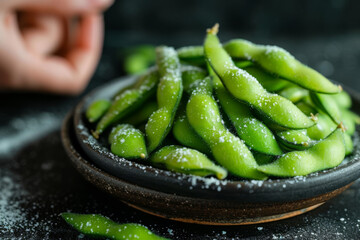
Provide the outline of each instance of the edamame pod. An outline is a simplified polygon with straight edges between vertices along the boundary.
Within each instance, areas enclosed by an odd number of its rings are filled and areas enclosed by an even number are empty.
[[[239,65],[238,61],[234,62],[236,66],[243,69],[258,80],[258,81],[267,91],[272,92],[276,92],[281,90],[290,85],[292,84],[288,81],[275,76],[268,73],[263,70],[257,66],[252,65],[243,67],[244,66]]]
[[[306,89],[317,92],[332,94],[340,92],[340,88],[329,81],[329,80],[319,73],[311,68],[304,65],[293,57],[288,51],[276,46],[271,46],[257,45],[242,39],[236,39],[224,44],[224,48],[233,57],[254,61],[264,69],[269,72],[282,77]]]
[[[215,159],[219,164],[235,175],[246,178],[255,179],[266,179],[266,175],[262,174],[256,170],[257,164],[251,152],[242,141],[227,130],[223,124],[218,107],[212,96],[211,85],[211,78],[207,77],[203,81],[199,81],[197,85],[192,85],[194,87],[186,108],[186,113],[190,124],[200,137],[208,144]]]
[[[177,118],[174,123],[173,130],[173,134],[177,141],[186,146],[197,150],[208,155],[211,155],[211,152],[209,148],[202,138],[197,135],[197,134],[192,128],[189,123],[185,113],[184,114],[180,114]]]
[[[354,146],[353,147],[353,142],[350,135],[346,133],[344,134],[345,150],[345,155],[349,155],[353,152]]]
[[[280,142],[284,145],[289,149],[295,150],[301,150],[306,149],[314,145],[316,142],[309,137],[307,133],[307,129],[302,129],[304,130],[295,130],[281,131],[276,133]]]
[[[235,128],[239,137],[252,149],[259,152],[271,155],[281,155],[282,151],[279,146],[272,132],[260,121],[253,116],[248,106],[234,99],[232,95],[227,91],[219,79],[214,73],[213,76],[214,85],[216,96],[223,110],[230,120],[232,124]]]
[[[224,179],[227,175],[227,171],[223,168],[216,165],[210,160],[202,153],[196,150],[188,148],[172,145],[174,146],[167,146],[162,148],[158,151],[154,153],[150,160],[150,161],[156,165],[164,165],[167,169],[172,171],[200,176],[216,175],[217,179]]]
[[[134,87],[123,92],[115,98],[112,104],[109,109],[106,113],[101,119],[98,123],[95,131],[93,135],[96,139],[106,128],[127,116],[132,112],[136,110],[142,103],[155,93],[156,86],[159,80],[157,71],[150,71],[150,72],[141,76],[139,81],[134,86]]]
[[[145,140],[143,133],[139,130],[128,124],[121,124],[112,129],[112,130],[108,137],[108,141],[111,145],[111,152],[117,156],[129,159],[140,158],[146,158],[147,154]]]
[[[158,108],[156,101],[152,101],[145,103],[140,109],[131,115],[126,118],[121,122],[126,123],[127,123],[135,126],[142,123],[147,121],[151,114],[157,110]]]
[[[279,95],[284,97],[290,100],[291,102],[296,103],[300,101],[306,96],[309,94],[309,91],[305,89],[301,88],[297,86],[290,86],[292,87],[288,87],[282,90],[278,93]]]
[[[236,67],[230,57],[222,47],[216,35],[218,30],[216,25],[213,29],[209,30],[205,42],[205,51],[206,59],[229,92],[236,98],[249,104],[261,113],[265,118],[279,126],[290,129],[301,129],[311,127],[315,123],[307,117],[290,101],[278,95],[269,93],[266,91],[256,79],[245,71]]]
[[[111,104],[110,101],[109,101],[105,99],[99,99],[101,100],[97,100],[92,103],[91,103],[86,112],[86,116],[89,122],[92,123],[93,123],[99,120],[106,112],[109,108]]]
[[[126,239],[131,240],[139,239],[154,240],[165,240],[166,238],[159,237],[153,233],[147,228],[139,224],[130,223],[122,224],[118,224],[103,216],[94,214],[84,214],[66,213],[62,213],[61,216],[64,220],[74,228],[83,234],[100,237],[105,237],[109,239],[120,240]]]
[[[356,128],[356,115],[349,110],[345,109],[340,109],[341,117],[343,123],[346,129],[346,133],[350,135],[351,137],[354,133]]]
[[[148,145],[148,151],[151,152],[159,146],[165,138],[171,129],[176,111],[181,99],[183,90],[179,60],[176,52],[173,48],[164,46],[156,48],[156,57],[160,80],[157,91],[157,101],[159,109],[150,116],[145,128]]]
[[[345,156],[345,147],[343,129],[338,128],[324,140],[320,141],[309,149],[302,151],[296,151],[290,152],[285,154],[274,162],[266,165],[259,166],[258,170],[269,175],[283,177],[288,177],[301,176],[325,169],[332,168],[340,164],[343,160]]]
[[[180,60],[186,63],[197,66],[201,66],[205,65],[206,62],[205,61],[203,51],[203,47],[201,46],[187,46],[189,47],[184,47],[177,49],[178,57],[179,55]]]
[[[336,124],[339,124],[341,121],[341,116],[340,109],[337,104],[336,102],[331,95],[323,94],[316,93],[310,92],[310,97],[312,101],[315,105],[317,107],[329,115]]]
[[[333,98],[337,104],[340,108],[344,108],[349,109],[351,107],[352,103],[351,97],[350,96],[347,92],[343,91],[340,92],[340,93],[332,95]]]

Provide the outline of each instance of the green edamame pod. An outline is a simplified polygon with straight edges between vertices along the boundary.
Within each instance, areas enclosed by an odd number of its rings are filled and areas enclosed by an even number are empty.
[[[109,134],[108,141],[111,145],[111,152],[117,156],[129,159],[140,158],[146,158],[147,154],[145,140],[143,133],[139,130],[128,124],[120,124],[112,129],[111,133]]]
[[[352,103],[351,97],[347,92],[343,91],[340,92],[340,93],[332,95],[333,98],[337,104],[340,108],[344,108],[349,109],[351,107]]]
[[[333,99],[332,95],[322,94],[310,92],[310,97],[313,103],[320,109],[329,115],[336,124],[339,124],[341,121],[341,116],[340,109],[337,104],[335,100]]]
[[[346,133],[344,134],[345,150],[345,155],[349,155],[353,152],[354,146],[353,147],[353,142],[350,135]]]
[[[272,92],[276,92],[281,90],[290,85],[292,84],[288,81],[275,76],[270,74],[258,67],[253,64],[249,66],[244,67],[238,64],[238,60],[234,62],[236,66],[243,69],[258,80],[258,81],[267,91]]]
[[[317,92],[332,94],[340,92],[340,88],[332,83],[322,75],[316,71],[304,65],[293,57],[292,55],[285,50],[276,46],[271,46],[257,45],[245,40],[237,39],[229,42],[224,45],[225,50],[233,57],[249,60],[253,61],[267,71],[290,81],[306,89]]]
[[[269,155],[253,151],[252,152],[254,157],[258,165],[263,165],[268,164],[272,162],[276,159],[276,156],[273,155]]]
[[[330,134],[336,129],[336,125],[328,115],[319,110],[319,111],[316,115],[317,119],[318,119],[317,123],[313,126],[307,129],[307,134],[311,139],[316,140],[320,140],[325,138]]]
[[[105,237],[108,239],[121,240],[125,239],[132,240],[138,239],[155,240],[165,240],[166,238],[159,237],[153,233],[146,227],[139,224],[130,223],[122,224],[118,224],[103,216],[94,214],[84,214],[66,213],[62,213],[61,216],[65,221],[78,231],[84,234],[92,236],[101,237]]]
[[[223,168],[216,165],[210,160],[202,153],[196,150],[188,148],[172,145],[174,146],[167,146],[162,148],[158,151],[154,153],[150,159],[150,161],[156,165],[164,165],[167,169],[172,171],[200,176],[216,175],[217,179],[224,179],[227,175],[227,171]]]
[[[192,67],[186,67],[188,68],[183,68],[182,75],[183,88],[185,92],[189,93],[187,94],[191,94],[190,88],[191,90],[191,85],[195,83],[197,80],[201,80],[205,78],[207,74],[206,71],[200,68]]]
[[[113,124],[125,117],[129,114],[134,111],[146,100],[155,93],[156,86],[159,80],[157,71],[152,71],[148,73],[141,76],[139,81],[132,88],[127,90],[123,92],[115,98],[111,105],[109,109],[106,113],[97,124],[96,130],[93,134],[95,138],[98,138],[101,133],[108,127]]]
[[[105,99],[99,99],[101,100],[97,100],[92,103],[91,103],[86,112],[86,116],[89,122],[92,123],[93,123],[99,120],[106,112],[109,108],[111,104],[110,101],[109,101]]]
[[[290,129],[301,129],[311,127],[315,123],[307,117],[290,101],[278,95],[269,93],[266,91],[256,79],[245,71],[236,67],[230,57],[222,47],[216,35],[217,33],[217,25],[213,29],[209,30],[205,42],[205,51],[206,59],[229,92],[236,98],[249,104],[257,110],[268,120],[282,127]]]
[[[204,57],[203,48],[202,46],[187,46],[189,47],[184,47],[177,49],[178,57],[179,55],[180,60],[192,65],[201,66],[206,64]]]
[[[185,146],[195,149],[199,151],[208,155],[211,155],[211,152],[209,148],[202,138],[197,135],[197,134],[192,128],[189,123],[185,113],[180,115],[176,118],[176,119],[174,123],[173,130],[173,134],[177,141],[178,141]]]
[[[296,103],[300,101],[306,96],[309,94],[309,91],[305,89],[301,88],[297,86],[291,86],[293,87],[288,87],[282,90],[278,93],[279,95],[284,97],[290,100],[291,102]]]
[[[146,103],[137,111],[123,120],[122,122],[130,124],[135,126],[142,123],[147,121],[151,114],[157,110],[158,108],[156,101],[151,101]]]
[[[276,132],[276,136],[277,135],[280,142],[287,147],[287,149],[297,150],[301,150],[306,149],[314,145],[316,142],[309,137],[307,133],[307,129],[303,129],[301,130],[294,130],[282,131]]]
[[[341,117],[343,123],[346,129],[346,133],[350,135],[351,137],[354,133],[356,128],[356,115],[349,110],[345,109],[340,109]]]
[[[239,137],[252,149],[259,152],[271,155],[281,155],[282,151],[279,146],[272,132],[260,121],[253,116],[248,106],[236,100],[232,96],[225,88],[218,77],[212,73],[216,95],[222,108],[236,130]]]
[[[197,134],[208,144],[215,159],[219,164],[235,175],[246,178],[255,179],[266,179],[266,176],[256,170],[257,164],[251,152],[242,141],[227,130],[223,124],[217,104],[212,95],[211,78],[207,77],[202,81],[198,81],[197,85],[193,84],[193,89],[186,108],[186,113],[190,124]]]
[[[338,128],[324,140],[320,141],[309,149],[302,151],[296,151],[290,152],[285,154],[274,162],[266,165],[259,166],[258,168],[260,171],[273,176],[286,177],[302,176],[318,171],[325,169],[332,168],[340,164],[343,160],[345,156],[345,147],[343,130]]]
[[[148,151],[151,152],[159,146],[165,138],[169,132],[173,123],[174,117],[182,96],[183,88],[181,78],[180,63],[176,52],[173,48],[164,46],[156,48],[156,57],[160,80],[157,91],[157,101],[159,109],[150,116],[146,126],[146,135],[148,143]]]

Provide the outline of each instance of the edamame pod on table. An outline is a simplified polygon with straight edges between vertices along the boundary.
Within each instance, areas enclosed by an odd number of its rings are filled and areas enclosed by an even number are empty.
[[[61,216],[64,220],[74,228],[80,232],[87,235],[101,237],[105,237],[109,239],[120,240],[126,239],[131,240],[139,239],[154,240],[165,240],[167,239],[156,235],[153,233],[146,227],[139,224],[130,223],[122,224],[118,224],[103,216],[95,214],[86,214],[66,213],[62,213]]]
[[[163,165],[169,170],[177,172],[191,174],[199,176],[203,176],[214,175],[219,179],[224,179],[227,175],[227,171],[223,168],[216,165],[202,153],[196,150],[184,147],[177,146],[171,145],[173,146],[167,146],[162,148],[158,151],[154,153],[150,159],[150,161],[156,165]]]
[[[158,84],[159,79],[157,71],[153,70],[141,76],[139,81],[132,88],[125,91],[120,94],[115,98],[110,107],[106,113],[97,124],[96,129],[93,133],[94,138],[98,138],[101,133],[108,127],[113,124],[127,116],[132,112],[136,110],[139,106],[151,96],[155,93],[157,82]]]
[[[326,138],[308,149],[303,151],[296,151],[290,152],[285,154],[274,162],[266,165],[259,166],[258,170],[269,175],[281,177],[288,177],[301,176],[325,169],[332,168],[340,164],[343,160],[345,156],[345,148],[343,128],[337,128],[337,129]]]
[[[251,152],[242,141],[227,130],[223,124],[217,104],[212,95],[212,81],[210,77],[206,77],[203,81],[198,81],[198,85],[192,84],[193,88],[192,93],[186,107],[186,113],[190,124],[195,131],[209,146],[216,161],[230,172],[237,176],[253,179],[267,179],[266,175],[262,174],[256,170],[257,166],[258,166]]]
[[[223,110],[235,128],[238,135],[251,149],[265,154],[272,155],[281,155],[282,151],[277,143],[275,137],[265,124],[253,116],[249,107],[243,103],[236,100],[225,88],[222,83],[216,75],[210,69],[210,72],[213,77],[214,85],[216,96]]]
[[[103,99],[99,99],[101,100],[97,100],[92,103],[91,103],[86,112],[86,117],[90,123],[93,123],[97,121],[104,115],[111,105],[111,103],[109,100]]]
[[[271,46],[257,45],[242,39],[236,39],[224,44],[225,50],[233,57],[249,60],[253,61],[267,71],[290,81],[306,89],[316,92],[332,94],[340,92],[340,88],[332,83],[322,75],[316,71],[306,66],[297,60],[287,51],[277,46]]]
[[[123,157],[128,159],[141,158],[146,158],[147,154],[145,140],[143,133],[139,130],[128,124],[120,124],[112,129],[111,133],[109,134],[108,141],[111,146],[111,152],[120,157]]]
[[[155,150],[163,141],[169,132],[172,126],[176,112],[182,96],[183,88],[181,77],[180,63],[176,52],[174,48],[162,46],[156,49],[156,57],[160,80],[157,90],[157,101],[159,109],[150,116],[145,128],[148,145],[148,151],[151,152]]]
[[[245,71],[236,67],[231,58],[222,47],[216,35],[219,27],[216,25],[211,29],[209,30],[205,41],[205,51],[206,59],[214,71],[219,77],[228,91],[236,98],[249,104],[253,107],[269,121],[284,128],[293,129],[301,129],[310,127],[314,125],[314,122],[302,113],[292,102],[285,98],[278,95],[267,92],[256,79]]]

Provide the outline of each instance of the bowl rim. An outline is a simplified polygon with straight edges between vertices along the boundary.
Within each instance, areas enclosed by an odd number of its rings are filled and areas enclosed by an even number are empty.
[[[78,143],[92,162],[100,168],[112,175],[131,183],[140,185],[153,190],[190,197],[222,199],[246,202],[285,202],[308,198],[335,190],[352,182],[360,177],[360,158],[355,153],[353,159],[334,168],[324,170],[302,177],[297,177],[278,179],[269,179],[264,181],[254,180],[240,180],[236,181],[228,180],[219,180],[213,177],[207,178],[177,173],[149,166],[113,155],[110,151],[104,152],[104,148],[96,144],[84,122],[84,111],[90,102],[102,96],[111,96],[122,88],[130,85],[135,82],[137,76],[128,76],[119,78],[95,89],[84,97],[77,105],[74,110],[74,114],[73,125]],[[359,93],[349,90],[350,94],[354,100],[360,104],[360,97]],[[110,169],[115,166],[116,169]]]

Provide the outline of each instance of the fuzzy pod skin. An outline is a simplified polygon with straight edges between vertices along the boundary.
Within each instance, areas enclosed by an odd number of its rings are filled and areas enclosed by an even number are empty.
[[[217,179],[222,179],[226,178],[227,174],[227,170],[214,164],[206,155],[196,150],[184,147],[171,145],[173,146],[167,146],[162,148],[153,154],[150,160],[153,164],[163,166],[167,169],[172,171],[200,176],[216,175]]]
[[[122,92],[116,96],[107,112],[99,121],[93,134],[95,138],[98,138],[101,133],[107,128],[111,125],[122,119],[126,117],[141,106],[143,102],[144,102],[155,93],[156,88],[159,78],[157,71],[151,71],[141,76],[140,76],[138,81],[133,87]]]
[[[165,238],[158,236],[153,233],[146,227],[139,224],[130,223],[122,224],[118,224],[105,217],[101,215],[95,214],[86,214],[66,213],[62,213],[61,216],[65,221],[75,229],[80,232],[87,235],[94,237],[103,237],[108,239],[119,240],[127,239],[130,240],[140,239],[155,240],[165,240]]]
[[[98,121],[107,111],[111,105],[111,103],[109,100],[103,99],[99,99],[90,104],[86,111],[86,117],[90,123],[93,123]]]
[[[148,147],[148,151],[151,152],[158,148],[170,131],[174,120],[176,111],[181,100],[183,89],[181,74],[180,63],[176,51],[172,48],[163,46],[156,49],[156,56],[158,69],[160,77],[160,81],[157,90],[157,101],[159,109],[150,116],[145,128]]]
[[[314,122],[301,112],[292,102],[285,98],[278,95],[267,92],[256,79],[245,71],[236,67],[231,58],[222,47],[216,35],[216,29],[209,30],[204,44],[205,55],[207,61],[223,83],[227,90],[237,99],[245,102],[254,108],[269,121],[284,128],[293,129],[301,129],[310,127],[314,125]]]
[[[274,162],[266,165],[259,166],[258,170],[271,176],[286,177],[303,176],[321,170],[335,167],[340,164],[343,160],[345,156],[346,151],[344,139],[344,135],[343,130],[338,128],[324,140],[320,141],[309,149],[302,151],[296,151],[290,152],[285,154]]]
[[[141,159],[147,158],[147,153],[145,139],[143,133],[139,130],[128,124],[120,124],[112,129],[111,133],[109,134],[108,141],[111,146],[111,152],[116,155],[128,159],[136,159],[143,158]]]
[[[270,155],[281,155],[282,151],[279,146],[276,140],[274,135],[266,125],[259,120],[253,116],[249,107],[233,98],[231,94],[227,91],[221,82],[214,73],[213,79],[216,96],[223,110],[235,128],[238,135],[245,143],[248,146],[255,151]]]
[[[339,93],[341,89],[315,70],[306,66],[297,60],[288,52],[280,47],[274,46],[257,45],[242,39],[236,39],[229,42],[224,45],[225,50],[233,57],[254,61],[265,70],[290,81],[306,89],[316,92],[332,94]]]
[[[195,131],[209,146],[216,161],[234,175],[246,178],[255,179],[267,179],[266,175],[262,174],[256,170],[257,164],[251,152],[242,141],[227,130],[224,125],[216,102],[212,96],[211,85],[211,78],[207,77],[195,86],[186,107],[186,114],[190,124]]]

